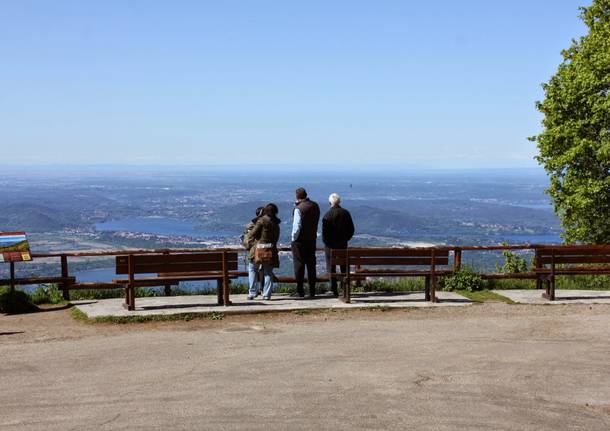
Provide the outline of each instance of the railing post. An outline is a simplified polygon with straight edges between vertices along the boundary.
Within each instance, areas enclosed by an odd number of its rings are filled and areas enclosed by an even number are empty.
[[[430,301],[433,302],[437,302],[436,293],[437,282],[436,275],[436,256],[435,249],[432,249],[431,256],[431,278]]]
[[[454,251],[454,272],[459,272],[460,268],[461,268],[462,256],[462,252],[461,248],[455,248]]]
[[[171,296],[171,284],[168,283],[164,285],[164,295],[167,296]],[[163,255],[168,255],[170,254],[168,250],[167,250],[163,252]]]
[[[349,249],[346,249],[346,274],[347,272],[346,281],[346,287],[344,290],[345,298],[345,302],[350,304],[351,300],[351,271],[349,255]]]
[[[135,290],[134,286],[135,278],[134,274],[135,272],[135,264],[134,259],[132,254],[128,254],[128,286],[126,290],[126,308],[129,310],[135,310]]]
[[[69,284],[67,280],[69,273],[68,263],[66,255],[61,255],[60,260],[61,258],[61,275],[64,280],[62,282],[63,299],[66,301],[70,300],[69,288]]]
[[[536,276],[536,289],[542,289],[542,278],[539,272],[542,268],[541,261],[540,253],[538,248],[536,248],[535,251],[535,256],[534,261]]]
[[[551,273],[550,288],[549,299],[552,301],[556,300],[555,299],[555,249],[552,250],[551,259]]]
[[[11,295],[13,295],[15,291],[15,263],[12,261],[10,261],[10,291]]]
[[[224,249],[222,252],[222,261],[223,283],[223,301],[225,306],[230,305],[230,290],[228,272],[227,265],[226,252]]]

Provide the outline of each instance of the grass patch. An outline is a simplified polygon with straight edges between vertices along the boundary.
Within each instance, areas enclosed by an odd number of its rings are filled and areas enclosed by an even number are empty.
[[[156,315],[142,316],[138,315],[132,316],[106,316],[90,318],[83,312],[76,307],[73,307],[70,312],[72,317],[77,320],[87,323],[100,323],[123,324],[171,321],[182,321],[201,320],[205,319],[218,321],[224,319],[225,315],[221,312],[201,313],[186,313],[170,315]]]
[[[292,312],[296,315],[302,316],[304,315],[308,315],[312,313],[312,310],[308,309],[298,309],[300,310],[295,310]]]
[[[386,305],[376,305],[373,307],[367,307],[366,310],[372,311],[376,311],[385,312],[392,310],[390,309],[392,308]]]
[[[71,316],[76,320],[82,321],[85,322],[90,323],[90,320],[86,314],[76,307],[72,307],[70,311]]]
[[[509,304],[513,304],[515,302],[506,297],[495,293],[487,289],[477,291],[459,290],[455,292],[463,296],[476,303],[483,303],[488,301],[499,302],[503,302]]]

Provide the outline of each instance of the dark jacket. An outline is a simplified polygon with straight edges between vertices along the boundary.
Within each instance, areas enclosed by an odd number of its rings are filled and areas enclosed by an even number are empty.
[[[352,239],[355,229],[351,215],[347,210],[337,205],[330,208],[323,218],[322,225],[322,229],[323,241],[326,247],[333,248],[347,248],[348,241]]]
[[[318,204],[312,201],[308,198],[304,199],[296,204],[296,209],[299,209],[301,225],[298,235],[294,240],[296,242],[307,242],[316,241],[318,226],[320,215],[320,210]]]
[[[273,266],[277,268],[279,267],[279,257],[277,247],[277,243],[280,236],[280,220],[276,217],[272,217],[265,215],[257,220],[252,230],[248,234],[246,238],[247,241],[252,243],[253,245],[249,250],[249,256],[250,260],[253,260],[256,247],[256,244],[261,243],[269,243],[273,244]]]

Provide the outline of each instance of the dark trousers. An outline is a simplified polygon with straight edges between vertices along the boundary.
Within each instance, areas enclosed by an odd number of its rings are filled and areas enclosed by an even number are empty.
[[[326,266],[328,274],[331,275],[336,273],[336,265],[331,265],[331,248],[326,247],[325,250]],[[331,289],[334,295],[338,295],[338,286],[337,279],[331,276],[330,278],[331,282]],[[340,265],[341,274],[345,274],[347,267],[344,265]],[[338,249],[343,249],[347,248],[347,244],[345,247],[341,247]]]
[[[292,242],[291,246],[293,258],[294,270],[297,287],[297,291],[300,296],[304,296],[304,282],[305,268],[307,268],[307,273],[310,295],[315,295],[316,273],[316,241],[298,242]]]

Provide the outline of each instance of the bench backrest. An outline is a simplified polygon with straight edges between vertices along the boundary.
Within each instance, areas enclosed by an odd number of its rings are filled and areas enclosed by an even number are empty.
[[[204,253],[157,254],[137,254],[131,255],[133,270],[133,274],[163,273],[170,274],[195,272],[199,273],[223,271],[223,254],[224,256],[224,269],[228,271],[238,270],[238,252],[206,252]],[[129,255],[116,256],[116,274],[129,274]]]
[[[610,246],[575,246],[565,245],[567,246],[540,247],[536,249],[536,263],[538,267],[549,264],[579,264],[610,263]]]
[[[336,265],[363,266],[432,266],[433,262],[435,266],[444,265],[449,265],[449,250],[437,248],[351,248],[345,249],[331,250],[331,264]]]

